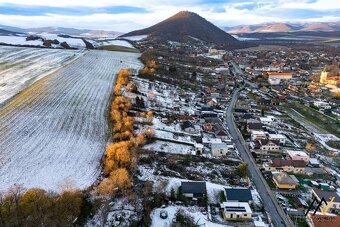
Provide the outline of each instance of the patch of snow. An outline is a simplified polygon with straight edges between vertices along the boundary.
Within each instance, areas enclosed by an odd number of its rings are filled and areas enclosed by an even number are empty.
[[[165,208],[158,208],[153,210],[150,215],[152,220],[152,222],[151,227],[161,227],[172,226],[173,220],[175,218],[176,212],[180,209],[188,215],[192,217],[193,217],[194,222],[199,226],[220,227],[224,226],[224,227],[228,226],[209,221],[207,215],[202,213],[200,208],[196,207],[192,207],[176,206],[172,205]],[[165,219],[160,218],[160,213],[162,210],[166,211],[168,215],[169,216]]]
[[[122,40],[118,40],[110,38],[100,38],[102,39],[87,40],[90,42],[95,46],[97,47],[100,46],[106,46],[113,45],[126,47],[130,48],[134,48],[134,46],[130,43],[128,41]]]
[[[0,43],[15,45],[25,45],[38,46],[42,46],[43,43],[42,40],[34,40],[26,41],[26,37],[12,36],[0,36]]]
[[[49,39],[52,40],[57,39],[60,43],[65,42],[71,47],[80,48],[84,48],[86,46],[83,40],[79,38],[65,38],[61,37],[56,34],[44,33],[37,34],[45,39]]]
[[[182,154],[194,154],[196,153],[193,146],[186,145],[169,142],[161,141],[157,140],[156,142],[143,146],[144,149],[149,150],[163,152],[167,153]]]
[[[133,36],[123,37],[126,39],[133,41],[139,41],[144,39],[148,37],[148,35],[140,35],[138,36]]]
[[[261,203],[261,198],[259,194],[256,189],[252,189],[254,190],[251,190],[251,192],[253,200],[254,203],[259,206],[263,203]]]
[[[213,183],[208,182],[206,183],[207,189],[207,196],[210,203],[216,204],[220,203],[219,198],[220,200],[220,195],[219,197],[220,192],[224,191],[225,188],[230,188],[232,187]]]
[[[134,46],[128,42],[123,40],[114,40],[110,41],[108,41],[108,42],[104,44],[106,45],[114,45],[126,47],[130,48],[134,48]]]
[[[25,88],[29,86],[38,80],[52,73],[83,55],[84,52],[72,50],[60,50],[36,48],[15,47],[1,46],[0,49],[0,105],[8,100]]]

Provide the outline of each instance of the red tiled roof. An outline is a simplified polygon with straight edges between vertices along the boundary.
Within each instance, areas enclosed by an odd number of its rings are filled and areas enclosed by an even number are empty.
[[[292,73],[290,72],[267,72],[268,75],[271,76],[269,75],[283,76],[292,75]]]
[[[266,145],[272,142],[273,143],[279,146],[279,141],[274,140],[270,140],[264,139],[265,140],[260,140],[260,144],[262,145]]]
[[[336,227],[340,226],[340,216],[336,216],[322,215],[316,214],[314,215],[310,215],[309,217],[313,223],[313,226],[316,227]]]
[[[275,167],[291,166],[298,167],[305,167],[306,165],[306,163],[302,160],[287,160],[277,159],[272,161],[272,166]]]
[[[219,136],[227,136],[228,134],[223,130],[221,130],[217,132],[216,135]]]

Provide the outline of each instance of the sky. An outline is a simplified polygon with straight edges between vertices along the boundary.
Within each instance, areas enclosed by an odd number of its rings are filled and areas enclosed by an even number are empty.
[[[26,0],[0,0],[0,24],[25,28],[50,26],[57,27],[65,27],[82,28],[126,32],[147,27],[167,18],[180,11],[185,10],[191,11],[197,13],[208,20],[221,27],[229,27],[244,24],[253,24],[269,22],[305,22],[316,21],[320,22],[333,21],[340,21],[340,0],[262,0],[258,1],[242,0],[57,0],[34,0],[30,1]]]

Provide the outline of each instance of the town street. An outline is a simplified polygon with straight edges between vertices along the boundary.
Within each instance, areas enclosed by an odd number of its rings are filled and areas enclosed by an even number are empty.
[[[225,120],[226,118],[226,123],[233,138],[234,138],[236,147],[240,154],[242,158],[248,165],[249,171],[256,187],[259,193],[262,198],[264,206],[269,215],[274,226],[285,226],[289,227],[293,225],[277,202],[271,190],[267,184],[261,173],[257,167],[245,142],[241,134],[238,130],[235,124],[233,114],[233,110],[239,95],[239,88],[233,92],[232,99],[229,106],[226,111]]]

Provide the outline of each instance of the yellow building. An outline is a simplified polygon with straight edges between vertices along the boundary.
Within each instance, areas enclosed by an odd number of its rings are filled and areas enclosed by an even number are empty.
[[[273,174],[273,180],[275,184],[278,189],[287,189],[292,190],[290,189],[295,189],[298,187],[298,183],[294,180],[292,176],[287,174],[286,172],[279,172],[281,173],[277,173]]]
[[[329,72],[327,72],[326,67],[325,67],[321,73],[320,79],[320,83],[326,85],[332,85],[336,86],[340,84],[340,76],[328,76]]]
[[[328,74],[326,70],[326,66],[321,73],[320,79],[320,83],[322,84],[326,84]]]

